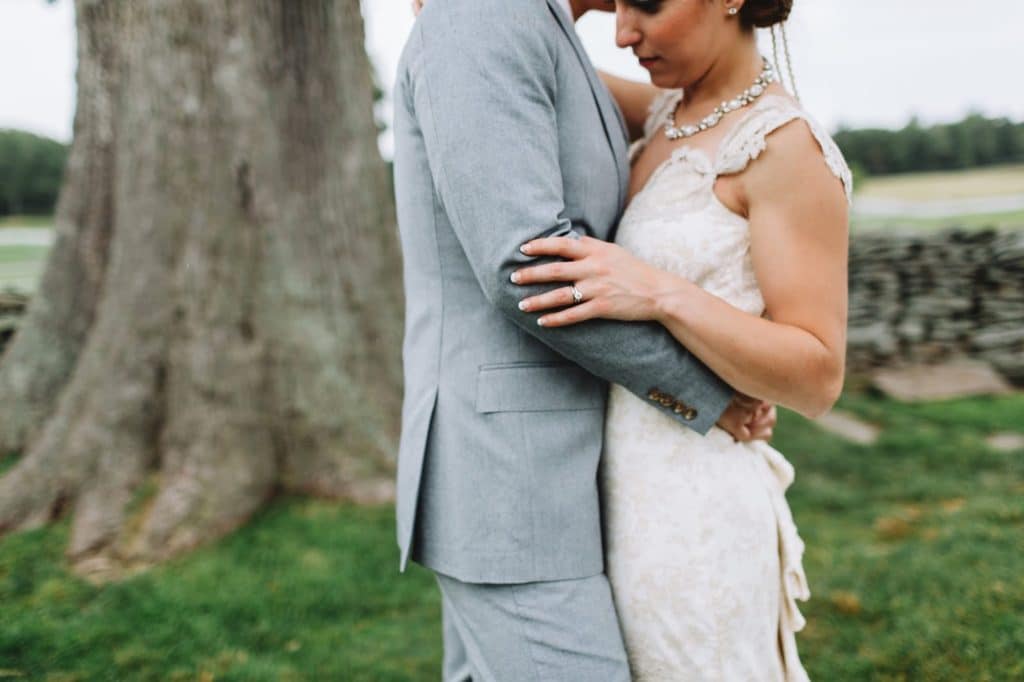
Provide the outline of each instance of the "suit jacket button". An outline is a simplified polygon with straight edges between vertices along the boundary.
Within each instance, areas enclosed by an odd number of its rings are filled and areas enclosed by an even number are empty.
[[[683,415],[683,418],[688,421],[691,421],[697,417],[697,411],[692,408],[688,408]]]
[[[647,395],[648,399],[655,401],[659,400],[661,396],[660,392],[656,389],[651,389]]]
[[[667,396],[662,396],[659,401],[661,405],[665,407],[669,407],[673,406],[674,402],[672,398]]]

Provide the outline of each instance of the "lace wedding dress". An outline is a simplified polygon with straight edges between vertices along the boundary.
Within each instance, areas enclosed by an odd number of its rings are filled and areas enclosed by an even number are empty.
[[[794,478],[793,468],[781,454],[764,442],[736,444],[728,433],[715,426],[705,437],[696,434],[619,386],[611,386],[601,475],[608,577],[611,583],[635,681],[703,682],[796,681],[808,679],[798,657],[794,633],[805,625],[795,601],[810,598],[801,561],[804,547],[783,494]],[[821,146],[825,163],[843,183],[849,200],[852,180],[841,153],[826,132],[789,98],[764,94],[725,136],[714,159],[689,146],[676,147],[629,204],[615,241],[645,261],[683,276],[745,312],[761,316],[765,306],[751,264],[748,221],[725,207],[712,190],[717,176],[740,172],[766,148],[766,135],[797,118],[804,120]],[[630,149],[632,159],[659,130],[669,107],[674,107],[682,93],[666,90],[652,105],[645,136]]]

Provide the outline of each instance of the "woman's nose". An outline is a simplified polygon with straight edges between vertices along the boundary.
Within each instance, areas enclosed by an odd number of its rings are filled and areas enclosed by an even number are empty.
[[[638,43],[640,39],[640,34],[636,27],[632,14],[629,8],[624,8],[617,2],[616,17],[616,43],[619,48],[628,48]]]

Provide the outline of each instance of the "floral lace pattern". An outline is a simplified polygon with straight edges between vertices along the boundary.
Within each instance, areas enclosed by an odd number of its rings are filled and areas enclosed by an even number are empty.
[[[601,473],[608,577],[612,585],[634,679],[645,682],[687,680],[801,682],[809,679],[798,657],[795,635],[805,624],[796,602],[810,597],[802,565],[803,546],[784,495],[795,474],[789,462],[765,442],[738,444],[717,426],[704,437],[690,431],[619,386],[611,386]],[[617,243],[641,258],[685,277],[742,310],[760,316],[765,306],[752,267],[748,221],[723,205],[713,190],[718,175],[740,172],[766,149],[768,134],[791,121],[803,118],[821,147],[826,164],[842,182],[849,200],[853,182],[841,153],[822,128],[787,98],[767,94],[727,133],[714,159],[690,146],[677,147],[633,199],[618,230]],[[659,129],[666,110],[678,101],[679,91],[667,91],[652,105],[645,137],[630,150],[633,158]]]

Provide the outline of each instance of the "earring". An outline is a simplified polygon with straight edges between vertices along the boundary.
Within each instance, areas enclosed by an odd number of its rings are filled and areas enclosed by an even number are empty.
[[[727,13],[730,16],[734,16],[739,13],[738,12],[739,10],[735,7],[732,7],[728,8]]]

